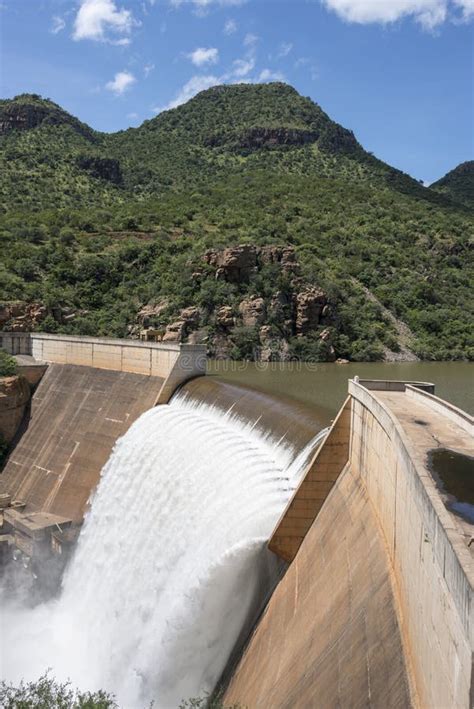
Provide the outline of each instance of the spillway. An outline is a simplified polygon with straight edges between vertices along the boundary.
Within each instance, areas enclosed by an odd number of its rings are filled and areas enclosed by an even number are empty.
[[[2,603],[3,676],[10,680],[35,679],[49,667],[58,679],[69,679],[81,689],[102,689],[115,693],[122,707],[139,708],[153,700],[159,709],[177,708],[182,700],[212,692],[243,632],[249,628],[277,577],[276,560],[265,548],[270,534],[300,480],[305,463],[321,437],[313,435],[319,429],[308,426],[302,438],[296,439],[280,431],[271,435],[261,416],[249,421],[237,411],[195,398],[185,389],[168,405],[156,407],[143,414],[117,443],[104,469],[58,599],[28,609],[9,600]]]

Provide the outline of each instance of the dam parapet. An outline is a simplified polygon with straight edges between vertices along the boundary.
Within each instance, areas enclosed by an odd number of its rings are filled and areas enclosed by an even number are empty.
[[[472,494],[473,417],[434,396],[434,386],[426,383],[362,381],[349,381],[349,394],[325,441],[313,459],[271,538],[268,547],[291,564],[273,595],[231,679],[223,701],[250,706],[302,706],[471,707],[473,700],[474,592],[473,525],[466,516],[466,501],[457,501],[430,464],[434,453],[456,456],[470,463],[470,489]]]
[[[132,373],[161,378],[164,384],[157,397],[156,404],[167,403],[177,387],[188,380],[206,373],[206,349],[204,345],[196,345],[149,342],[127,339],[102,338],[42,333],[22,333],[0,332],[0,347],[12,355],[30,355],[38,362],[84,366],[100,369]]]

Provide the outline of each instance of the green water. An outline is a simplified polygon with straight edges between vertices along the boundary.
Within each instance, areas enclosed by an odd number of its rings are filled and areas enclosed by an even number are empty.
[[[317,408],[325,419],[329,422],[340,407],[347,393],[347,380],[357,375],[361,378],[425,381],[435,383],[437,395],[470,413],[474,413],[474,363],[441,362],[387,363],[354,363],[343,365],[326,363],[316,364],[294,362],[282,363],[254,363],[226,361],[222,360],[209,362],[209,374],[230,382],[244,384],[261,391],[277,395],[289,396]]]

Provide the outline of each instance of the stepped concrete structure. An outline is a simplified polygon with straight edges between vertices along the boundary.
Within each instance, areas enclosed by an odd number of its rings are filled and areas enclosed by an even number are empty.
[[[17,546],[30,556],[43,551],[53,543],[53,550],[60,551],[62,542],[69,545],[77,535],[91,495],[98,482],[101,470],[108,459],[115,443],[141,414],[155,405],[167,403],[178,386],[192,378],[205,374],[206,356],[204,347],[151,342],[30,333],[11,333],[1,332],[0,346],[17,356],[20,369],[36,387],[17,442],[10,454],[0,478],[0,548]]]
[[[308,467],[306,475],[277,526],[268,546],[290,564],[273,594],[234,671],[224,695],[224,704],[255,708],[400,707],[424,707],[438,709],[473,707],[474,594],[473,525],[451,511],[449,495],[439,488],[429,466],[430,452],[447,450],[472,457],[474,425],[473,418],[434,396],[432,386],[402,382],[350,381],[348,397],[323,444]]]

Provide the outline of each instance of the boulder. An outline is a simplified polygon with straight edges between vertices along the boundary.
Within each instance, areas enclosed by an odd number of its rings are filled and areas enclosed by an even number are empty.
[[[163,342],[182,342],[184,338],[185,334],[185,328],[186,324],[184,320],[178,320],[168,325],[165,332],[163,336]]]
[[[229,306],[221,306],[216,312],[216,324],[220,327],[224,329],[230,329],[235,325],[235,321],[232,308]]]
[[[295,331],[298,336],[305,335],[319,326],[323,309],[327,302],[326,294],[320,288],[314,287],[310,287],[296,294],[295,301]]]
[[[194,329],[198,326],[200,321],[201,315],[199,308],[191,306],[181,310],[180,317],[185,323],[186,329]]]
[[[259,297],[255,298],[244,299],[239,305],[239,312],[244,326],[251,327],[262,325],[265,319],[266,313],[265,302],[263,298]]]
[[[249,245],[242,245],[234,247],[230,247],[219,251],[215,250],[206,251],[203,258],[207,264],[216,268],[216,278],[222,279],[232,283],[240,283],[248,281],[252,273],[255,272],[257,265],[257,252],[255,246]]]
[[[145,328],[150,327],[152,321],[158,320],[163,313],[165,312],[169,305],[168,299],[164,299],[155,304],[150,303],[143,306],[137,313],[137,321],[139,325]]]
[[[12,441],[20,425],[26,410],[27,405],[30,398],[30,387],[25,377],[21,376],[13,376],[0,378],[0,434],[4,440],[8,443]]]

